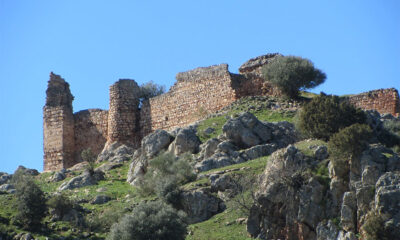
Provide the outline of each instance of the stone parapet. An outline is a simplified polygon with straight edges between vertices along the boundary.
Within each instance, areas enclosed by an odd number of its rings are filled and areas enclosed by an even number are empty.
[[[380,89],[367,92],[355,95],[348,97],[349,102],[353,105],[362,109],[367,110],[375,110],[382,114],[388,113],[399,118],[400,114],[400,104],[399,95],[397,90],[393,88],[388,89]]]

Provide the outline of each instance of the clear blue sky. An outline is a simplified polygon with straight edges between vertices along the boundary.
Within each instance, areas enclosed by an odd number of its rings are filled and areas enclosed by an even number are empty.
[[[13,172],[19,164],[42,171],[43,154],[42,139],[42,108],[45,102],[45,92],[50,71],[59,74],[69,82],[75,99],[73,105],[75,111],[91,108],[108,108],[108,87],[120,78],[131,78],[140,83],[152,80],[169,88],[174,83],[176,73],[198,67],[228,62],[231,72],[237,72],[238,67],[249,58],[272,52],[279,52],[285,55],[296,55],[311,59],[317,67],[323,70],[328,76],[326,83],[312,91],[339,94],[357,93],[379,88],[400,87],[400,0],[342,0],[338,1],[316,0],[293,1],[281,0],[238,1],[212,0],[190,1],[136,1],[66,0],[62,1],[0,0],[0,134],[0,171]]]

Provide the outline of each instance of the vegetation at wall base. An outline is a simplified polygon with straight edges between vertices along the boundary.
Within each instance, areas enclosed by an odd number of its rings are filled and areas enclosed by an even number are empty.
[[[321,93],[320,96],[314,98],[299,111],[296,121],[297,128],[307,137],[321,139],[327,141],[335,133],[344,128],[356,123],[364,123],[366,118],[365,114],[361,109],[357,109],[345,101],[341,101],[338,96],[328,95]]]

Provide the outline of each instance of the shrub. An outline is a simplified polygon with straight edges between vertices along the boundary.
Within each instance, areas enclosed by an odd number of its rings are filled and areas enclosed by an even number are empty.
[[[169,198],[167,195],[169,191],[173,191],[176,193],[170,195],[172,198],[172,195],[176,195],[179,186],[196,179],[196,175],[193,170],[191,163],[192,160],[189,154],[185,154],[178,158],[171,153],[161,153],[156,157],[150,160],[148,170],[141,181],[139,183],[139,191],[143,196],[155,194],[160,197],[164,198],[165,197]]]
[[[298,115],[296,124],[298,129],[306,136],[321,139],[327,141],[335,133],[341,129],[356,123],[364,123],[366,118],[365,114],[361,109],[357,109],[351,105],[346,101],[341,101],[338,96],[326,95],[322,93],[320,95],[314,98],[302,108]]]
[[[385,217],[380,215],[376,212],[374,211],[370,211],[367,216],[365,223],[362,225],[361,230],[366,240],[377,240],[375,239],[384,240],[394,239],[392,235],[391,237],[390,231],[385,230],[385,224],[384,226],[385,218]]]
[[[160,201],[143,203],[142,203],[133,209],[132,213],[124,216],[120,221],[112,226],[110,233],[107,238],[109,240],[143,240],[147,239],[160,240],[174,240],[185,239],[187,228],[187,224],[185,221],[185,214]]]
[[[20,180],[16,185],[16,193],[17,211],[16,219],[19,224],[21,224],[24,229],[35,230],[39,227],[42,219],[45,215],[46,209],[46,201],[45,196],[43,192],[35,183],[32,178],[26,177]]]
[[[377,136],[378,140],[386,146],[389,147],[393,147],[394,149],[395,150],[400,147],[400,121],[392,120],[387,120],[389,121],[384,121],[383,125],[383,129],[381,129]]]
[[[140,85],[139,99],[140,99],[142,103],[143,101],[162,94],[165,92],[165,86],[158,85],[151,81],[148,82]]]
[[[299,96],[299,91],[316,87],[325,81],[326,77],[325,73],[320,70],[315,68],[313,64],[310,60],[299,57],[291,56],[277,56],[273,61],[264,66],[262,70],[264,76],[266,80],[270,82],[279,89],[280,89],[283,94],[291,98],[295,98]]]
[[[88,170],[91,175],[93,175],[95,167],[96,156],[95,155],[91,150],[91,148],[86,148],[88,149],[83,150],[81,154],[81,156],[82,160],[87,162],[88,164],[86,170]]]
[[[328,144],[329,151],[331,155],[341,157],[357,157],[367,148],[369,139],[372,137],[372,131],[370,127],[365,124],[354,124],[341,130],[337,133],[332,136]]]
[[[47,207],[48,205],[50,211],[59,218],[61,218],[73,208],[73,203],[65,193],[61,193],[53,196],[47,201]]]
[[[110,229],[113,224],[117,222],[128,212],[127,208],[123,208],[119,206],[109,206],[100,213],[96,214],[86,215],[85,222],[89,230],[93,232],[109,232]]]

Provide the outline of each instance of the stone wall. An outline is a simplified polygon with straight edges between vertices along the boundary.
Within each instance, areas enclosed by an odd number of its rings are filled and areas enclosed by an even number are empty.
[[[140,135],[138,135],[139,130],[137,127],[139,120],[139,88],[136,82],[132,80],[125,79],[121,79],[110,87],[110,105],[108,117],[108,128],[107,141],[111,143],[112,142],[118,142],[125,143],[133,145],[137,145],[140,139]]]
[[[81,152],[86,149],[90,148],[93,153],[97,155],[102,151],[107,140],[108,126],[108,111],[99,109],[89,109],[78,112],[74,114],[74,121],[75,143],[75,160],[81,162]]]
[[[241,97],[255,95],[261,95],[278,96],[281,94],[277,88],[273,87],[271,83],[265,81],[262,72],[262,67],[272,61],[278,56],[283,56],[277,53],[271,53],[273,54],[268,54],[253,58],[249,60],[243,64],[239,67],[239,75],[242,80],[240,81],[240,85],[236,88],[238,92],[238,96]]]
[[[70,91],[68,83],[58,75],[51,73],[48,83],[48,88],[46,92],[46,103],[43,109],[43,125],[44,147],[44,171],[49,171],[58,170],[65,167],[69,167],[75,164],[76,162],[74,158],[75,149],[74,134],[74,120],[72,112],[72,103],[73,97]]]
[[[393,88],[388,89],[383,89],[375,90],[351,96],[348,98],[351,104],[362,109],[367,110],[377,110],[380,114],[389,113],[398,117],[400,116],[400,103],[398,91]]]
[[[150,99],[148,103],[143,104],[141,111],[141,115],[140,128],[143,129],[142,136],[156,129],[163,129],[170,130],[177,127],[185,126],[198,120],[210,113],[212,113],[228,105],[237,99],[235,91],[232,86],[233,81],[230,73],[229,73],[227,64],[222,64],[213,66],[201,68],[197,68],[188,72],[178,73],[176,77],[177,81],[171,88],[170,91],[164,94]]]
[[[82,160],[80,155],[83,149],[91,148],[94,153],[98,155],[107,143],[118,142],[138,147],[142,138],[156,129],[170,130],[190,124],[229,105],[238,99],[246,96],[265,95],[280,95],[279,91],[262,78],[262,67],[272,61],[280,54],[269,54],[248,60],[239,69],[239,74],[229,73],[227,64],[223,64],[200,68],[177,74],[177,81],[168,92],[145,101],[139,107],[140,89],[134,80],[121,79],[110,87],[110,106],[109,111],[94,109],[85,110],[72,114],[72,103],[73,97],[69,89],[69,84],[59,76],[51,73],[48,85],[46,103],[44,107],[44,171],[52,171],[71,166]],[[360,108],[377,110],[381,113],[390,113],[396,116],[400,116],[400,105],[398,92],[394,89],[381,89],[352,96],[348,98],[351,103]]]

